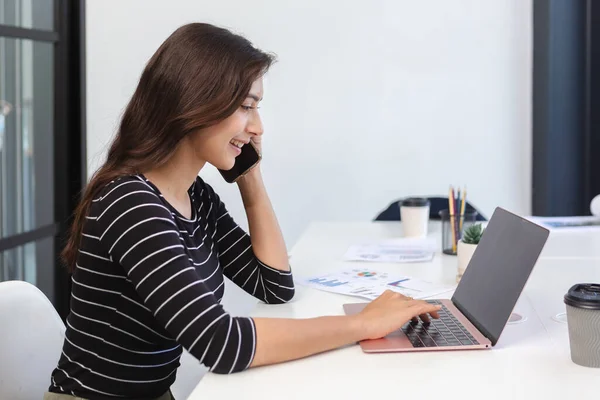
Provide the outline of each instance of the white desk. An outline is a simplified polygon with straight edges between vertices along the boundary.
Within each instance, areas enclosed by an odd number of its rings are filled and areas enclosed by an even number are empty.
[[[419,399],[436,398],[491,399],[562,399],[591,394],[600,381],[600,370],[578,366],[570,361],[567,326],[552,320],[552,316],[564,310],[562,296],[573,283],[588,281],[600,282],[599,234],[590,238],[567,234],[551,236],[515,310],[528,318],[524,323],[507,326],[497,346],[493,350],[452,352],[365,354],[355,345],[296,361],[254,369],[231,375],[206,374],[189,399],[226,398],[263,399],[365,399],[414,397]],[[400,226],[396,223],[313,223],[292,250],[291,262],[296,277],[336,270],[349,266],[339,258],[349,245],[363,238],[384,238],[400,235]],[[296,298],[289,304],[273,306],[258,304],[251,315],[258,317],[285,317],[300,318],[343,314],[342,303],[361,300],[298,286]],[[376,264],[380,268],[422,278],[453,283],[456,271],[456,257],[438,254],[431,263],[409,264]],[[438,238],[437,225],[432,224],[433,235]]]

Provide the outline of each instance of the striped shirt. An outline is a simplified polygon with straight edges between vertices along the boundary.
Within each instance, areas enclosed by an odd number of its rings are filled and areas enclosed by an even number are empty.
[[[71,394],[90,399],[121,398],[154,398],[166,393],[174,381],[183,347],[215,373],[233,373],[248,368],[253,359],[256,347],[256,331],[253,319],[228,315],[220,303],[224,293],[224,275],[249,293],[268,304],[290,301],[294,294],[293,274],[266,266],[253,253],[250,238],[234,221],[213,189],[199,177],[189,190],[193,214],[191,220],[186,218],[167,202],[156,187],[142,175],[123,177],[109,184],[93,202],[85,222],[76,268],[72,276],[71,309],[66,321],[67,329],[60,360],[51,377],[50,392]]]

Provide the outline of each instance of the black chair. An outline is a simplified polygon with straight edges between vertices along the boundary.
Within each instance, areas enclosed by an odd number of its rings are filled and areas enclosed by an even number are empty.
[[[392,203],[375,218],[375,221],[401,221],[400,210],[400,204],[403,200],[401,199]],[[441,220],[439,212],[448,209],[448,197],[427,197],[430,202],[430,220]],[[471,204],[467,201],[465,205],[465,211],[468,212],[477,211],[476,220],[479,221],[487,221],[487,218]]]

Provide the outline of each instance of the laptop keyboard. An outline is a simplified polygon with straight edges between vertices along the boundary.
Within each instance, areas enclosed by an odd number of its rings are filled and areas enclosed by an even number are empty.
[[[402,329],[411,342],[414,347],[433,347],[464,346],[480,344],[476,340],[453,314],[450,313],[446,307],[442,304],[442,309],[438,311],[440,318],[436,320],[432,318],[430,323],[426,324],[420,322],[416,323],[411,321],[403,326]],[[441,305],[441,302],[437,300],[429,300],[428,303]]]

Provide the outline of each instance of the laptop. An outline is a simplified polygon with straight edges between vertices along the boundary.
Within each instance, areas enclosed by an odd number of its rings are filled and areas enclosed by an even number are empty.
[[[400,352],[490,349],[495,346],[533,269],[549,235],[550,230],[499,207],[494,212],[459,284],[450,300],[427,300],[428,302],[441,305],[440,319],[431,319],[430,324],[408,322],[400,329],[380,339],[366,340],[360,342],[363,351],[368,353],[381,352]],[[344,304],[344,312],[349,315],[359,313],[367,303]]]

